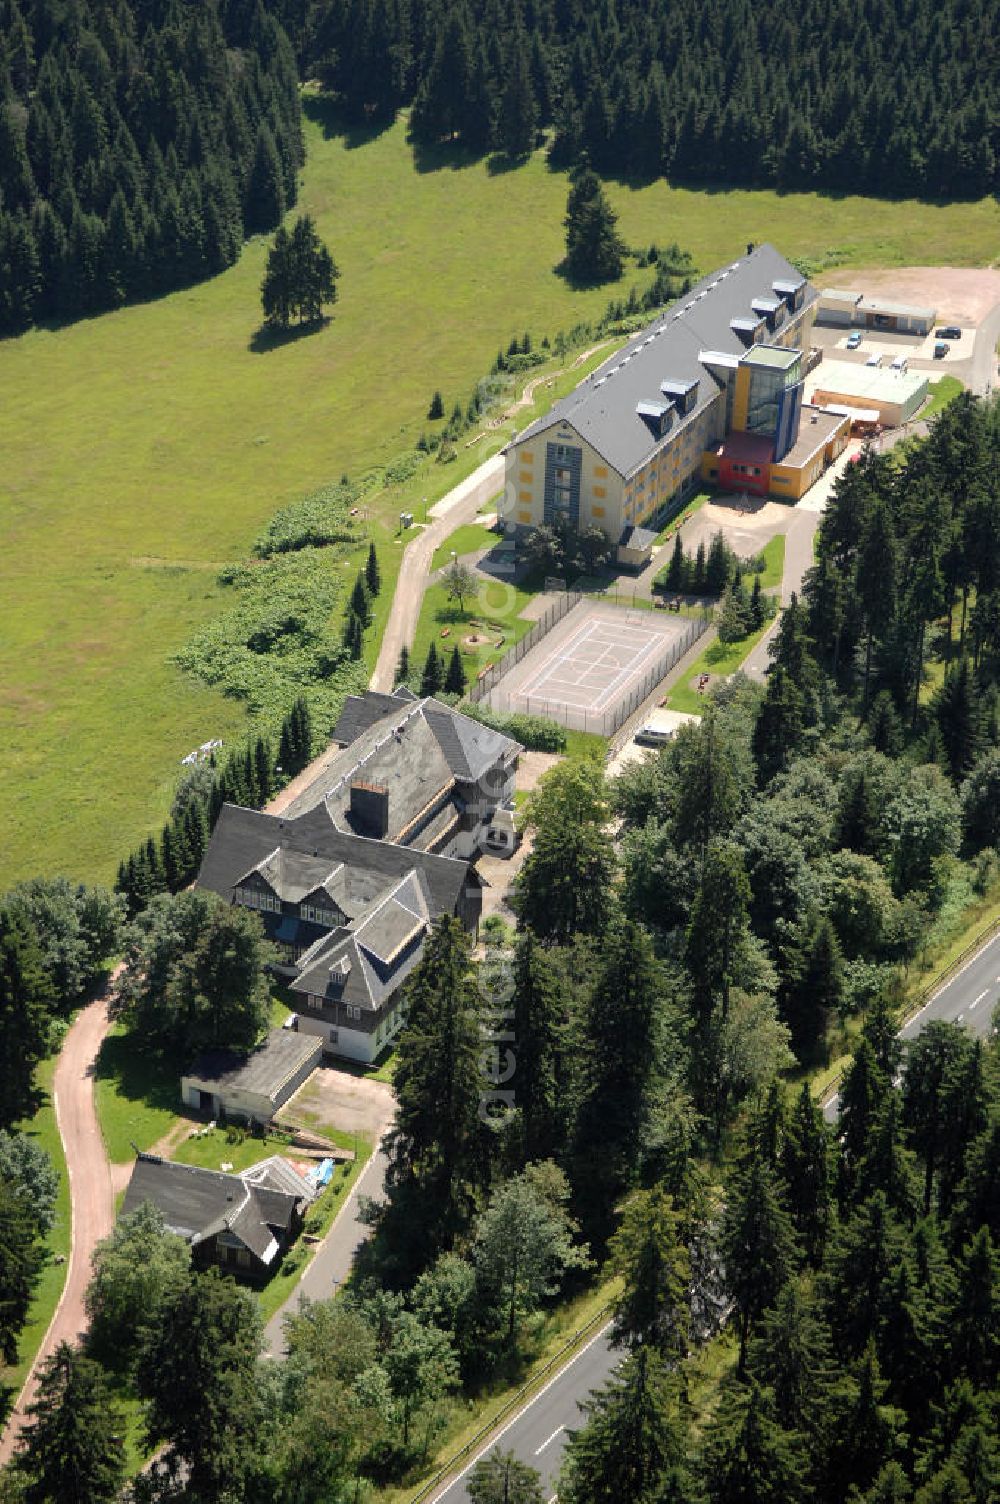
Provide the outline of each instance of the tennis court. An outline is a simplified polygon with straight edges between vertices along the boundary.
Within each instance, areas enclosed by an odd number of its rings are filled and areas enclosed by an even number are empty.
[[[699,620],[582,601],[576,606],[510,669],[490,691],[486,700],[494,710],[542,715],[571,727],[609,736],[653,689],[705,627]]]

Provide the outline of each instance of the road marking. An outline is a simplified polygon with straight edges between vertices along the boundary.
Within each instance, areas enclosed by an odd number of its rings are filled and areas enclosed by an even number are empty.
[[[557,1438],[565,1429],[565,1425],[559,1425],[553,1432],[535,1451],[533,1455],[538,1456]]]
[[[961,1022],[964,1017],[964,1011],[958,1013],[956,1017],[956,1021]]]
[[[543,1395],[564,1376],[567,1372],[590,1348],[610,1331],[613,1322],[608,1321],[584,1346],[580,1348],[568,1362],[533,1396],[522,1407],[480,1450],[463,1469],[446,1483],[440,1492],[434,1495],[434,1501],[440,1501],[456,1484],[460,1482],[477,1462],[500,1441],[503,1437]]]
[[[970,1004],[970,1011],[974,1010],[977,1006],[988,994],[988,989],[980,993],[978,997]]]

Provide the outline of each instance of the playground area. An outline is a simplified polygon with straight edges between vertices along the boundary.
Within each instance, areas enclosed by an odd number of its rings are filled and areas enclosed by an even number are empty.
[[[504,673],[485,698],[493,710],[543,716],[574,729],[610,736],[654,688],[704,630],[704,620],[679,616],[664,618],[652,612],[581,601]]]

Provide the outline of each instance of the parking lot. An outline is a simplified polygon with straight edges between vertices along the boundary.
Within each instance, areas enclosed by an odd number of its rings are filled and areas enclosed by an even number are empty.
[[[961,339],[943,342],[949,346],[944,357],[935,357],[934,348],[939,339],[934,330],[927,336],[864,329],[853,331],[843,328],[815,325],[812,332],[811,343],[832,358],[863,365],[873,353],[880,355],[885,366],[898,356],[903,356],[913,365],[930,370],[966,362],[970,356],[975,337],[975,328],[962,328]],[[847,344],[852,331],[861,334],[860,343],[853,349]],[[942,326],[936,323],[935,330]]]

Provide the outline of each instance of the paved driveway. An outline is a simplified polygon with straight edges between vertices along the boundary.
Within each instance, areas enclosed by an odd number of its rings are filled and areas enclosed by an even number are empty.
[[[277,1114],[278,1121],[292,1123],[322,1132],[321,1124],[349,1134],[358,1133],[373,1141],[385,1130],[393,1115],[395,1105],[391,1088],[384,1082],[327,1063],[318,1067],[310,1077]]]
[[[0,1464],[9,1461],[37,1388],[38,1368],[62,1341],[75,1345],[87,1326],[84,1296],[91,1277],[92,1257],[96,1244],[110,1234],[115,1217],[109,1164],[94,1105],[94,1065],[110,1023],[106,995],[80,1010],[66,1036],[55,1071],[53,1093],[58,1127],[66,1157],[71,1197],[71,1249],[65,1285],[58,1305],[22,1391],[10,1415],[0,1445]]]

